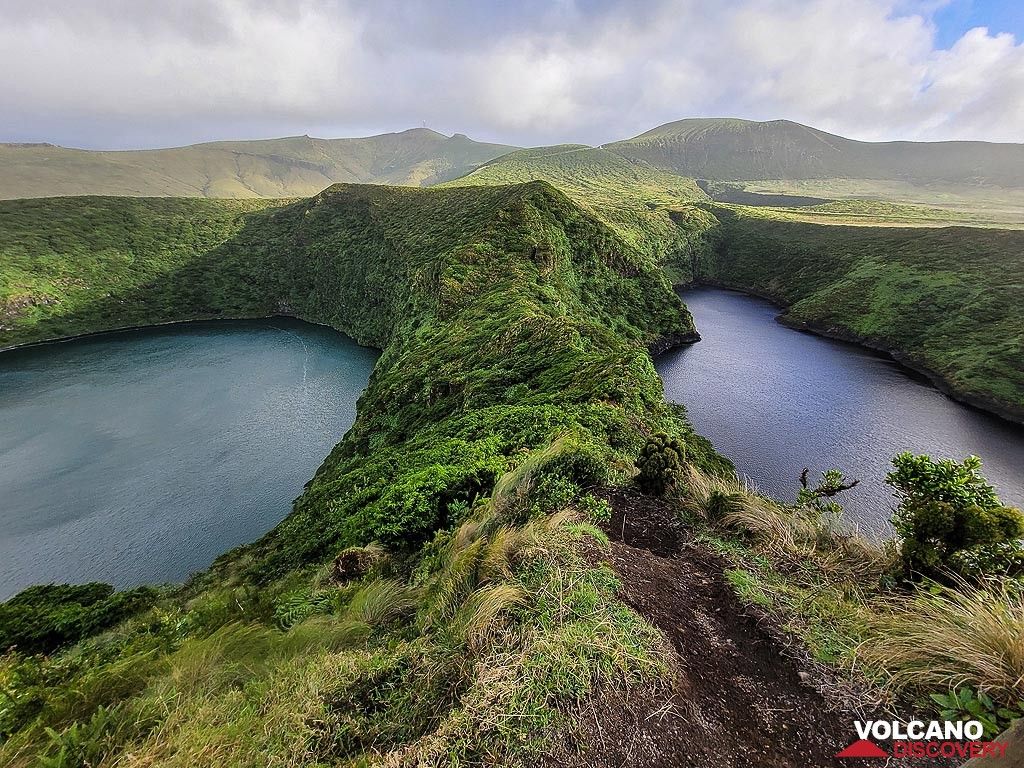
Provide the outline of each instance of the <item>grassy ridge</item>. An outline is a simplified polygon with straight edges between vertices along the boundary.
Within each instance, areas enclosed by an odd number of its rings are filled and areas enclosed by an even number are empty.
[[[425,186],[463,175],[484,162],[516,148],[509,146],[476,142],[461,134],[448,137],[423,127],[396,133],[360,138],[320,139],[304,136],[252,141],[226,141],[163,149],[127,151],[91,151],[40,144],[0,144],[0,199],[70,195],[111,195],[234,198],[284,198],[313,195],[333,183],[344,182]]]
[[[1024,246],[1024,232],[961,227],[927,228],[822,225],[781,218],[768,209],[713,208],[720,223],[717,245],[702,261],[702,278],[768,296],[786,306],[784,321],[888,351],[905,362],[932,375],[938,384],[959,398],[1017,421],[1024,421]]]
[[[284,312],[331,325],[384,348],[349,433],[323,464],[288,518],[263,540],[229,554],[184,589],[164,594],[155,607],[114,631],[48,659],[11,654],[0,658],[0,763],[29,766],[40,754],[99,765],[193,765],[215,754],[222,765],[306,764],[530,764],[552,739],[572,732],[561,706],[584,700],[595,686],[655,685],[665,670],[659,636],[615,598],[616,577],[593,561],[601,536],[584,521],[601,506],[584,491],[590,484],[627,477],[644,436],[659,428],[689,436],[690,458],[711,472],[729,469],[688,427],[680,411],[666,404],[646,347],[664,337],[693,337],[692,320],[662,273],[615,232],[546,183],[428,191],[345,185],[293,204],[225,215],[189,248],[177,252],[158,215],[151,230],[122,214],[146,204],[166,213],[182,203],[101,199],[49,201],[5,236],[46,283],[102,230],[106,257],[87,266],[93,300],[40,305],[4,336],[7,343],[131,323]],[[333,575],[329,563],[340,547],[383,542],[391,557],[372,547],[363,552],[379,566],[347,578]],[[152,247],[123,280],[124,261],[144,233]],[[67,233],[59,242],[44,237],[48,227]]]
[[[689,177],[727,181],[734,180],[870,179],[917,183],[951,183],[966,187],[986,186],[1019,188],[1024,174],[1024,144],[959,141],[947,142],[860,142],[786,120],[762,122],[734,119],[699,118],[682,120],[665,124],[633,138],[606,145],[608,149],[632,160],[643,160],[653,166]]]
[[[108,328],[187,319],[289,314],[329,325],[384,350],[348,440],[333,453],[298,504],[296,515],[257,549],[286,568],[301,562],[311,548],[324,555],[335,545],[381,538],[394,542],[425,536],[450,520],[449,506],[473,500],[509,465],[513,451],[548,440],[553,432],[584,428],[613,443],[634,440],[643,413],[661,409],[661,389],[645,350],[648,344],[693,337],[692,321],[661,272],[639,251],[547,184],[539,182],[518,186],[421,190],[344,185],[295,204],[240,212],[234,203],[93,198],[3,203],[6,302],[9,320],[0,342],[8,344]],[[193,224],[199,235],[185,241],[172,223],[194,211],[219,212]],[[316,517],[319,535],[306,539],[301,529]],[[26,273],[37,282],[27,289]],[[159,212],[146,223],[144,212]]]
[[[174,199],[89,198],[59,198],[40,200],[0,201],[0,347],[128,325],[155,322],[189,316],[190,307],[152,307],[133,311],[118,319],[114,306],[161,277],[169,276],[241,232],[249,216],[282,203],[261,201],[217,201]]]
[[[558,145],[517,151],[493,160],[470,174],[451,182],[447,186],[489,186],[538,180],[549,182],[585,209],[592,212],[613,228],[620,237],[658,263],[679,264],[678,254],[689,252],[694,240],[673,223],[670,212],[685,203],[707,198],[692,180],[658,170],[642,162],[632,162],[604,149],[578,145]]]

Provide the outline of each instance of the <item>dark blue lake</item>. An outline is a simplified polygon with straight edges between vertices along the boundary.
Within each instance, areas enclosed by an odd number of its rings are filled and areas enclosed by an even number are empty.
[[[0,600],[33,583],[101,580],[122,586],[182,580],[232,547],[255,540],[283,518],[317,467],[354,421],[356,400],[367,382],[378,354],[331,330],[291,320],[197,323],[106,335],[0,353]]]
[[[734,292],[704,288],[683,292],[702,338],[700,342],[662,355],[655,363],[663,379],[667,399],[687,404],[692,423],[762,491],[776,498],[794,499],[801,470],[808,466],[813,474],[837,466],[862,483],[843,497],[849,518],[866,531],[885,532],[894,501],[884,481],[891,457],[905,450],[958,460],[972,454],[983,457],[985,474],[998,490],[1005,504],[1024,506],[1024,428],[959,404],[889,359],[858,347],[786,328],[775,321],[778,311],[770,303]]]

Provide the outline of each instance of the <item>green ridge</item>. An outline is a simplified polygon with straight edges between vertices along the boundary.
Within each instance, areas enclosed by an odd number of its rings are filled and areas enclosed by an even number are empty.
[[[969,187],[986,186],[1020,188],[1024,177],[1024,145],[981,142],[860,142],[786,120],[761,122],[733,119],[697,118],[668,123],[630,139],[605,145],[607,149],[632,160],[642,160],[653,166],[685,176],[723,181],[750,180],[861,179],[900,181],[918,184],[951,183]]]
[[[517,151],[496,159],[466,176],[451,182],[447,186],[487,186],[539,180],[551,183],[581,206],[595,214],[615,230],[622,238],[657,262],[665,264],[681,264],[680,254],[689,252],[693,241],[689,234],[680,230],[672,220],[672,211],[685,203],[708,199],[692,180],[658,170],[643,162],[630,161],[604,149],[578,145],[558,145]],[[672,276],[678,281],[688,280],[689,272]]]
[[[687,439],[689,460],[711,472],[730,469],[688,426],[682,409],[665,404],[648,345],[695,337],[691,318],[664,275],[639,250],[549,184],[420,190],[357,185],[337,185],[308,200],[275,206],[189,201],[84,198],[1,203],[4,260],[56,295],[8,321],[4,344],[129,324],[286,313],[336,327],[384,351],[358,404],[356,423],[323,464],[287,518],[262,540],[227,554],[182,589],[169,589],[140,617],[49,660],[9,653],[0,661],[0,715],[0,763],[30,766],[39,754],[93,762],[136,754],[166,765],[191,764],[214,752],[225,766],[263,761],[365,764],[381,750],[412,748],[407,765],[425,757],[527,765],[561,728],[563,711],[601,685],[650,685],[665,672],[657,634],[615,598],[615,576],[583,554],[601,538],[591,526],[542,517],[570,505],[601,511],[587,487],[628,477],[645,436],[664,428]],[[328,564],[341,548],[374,541],[385,543],[392,554],[386,569],[353,585],[334,585]],[[58,589],[46,616],[79,609]],[[86,634],[96,622],[69,626],[64,634]]]
[[[362,138],[321,139],[305,136],[263,140],[215,142],[175,148],[129,151],[90,151],[43,144],[0,144],[0,199],[70,195],[112,195],[235,198],[286,198],[313,195],[333,183],[346,182],[426,186],[465,174],[482,163],[516,148],[509,146],[476,142],[461,134],[448,137],[426,128]]]

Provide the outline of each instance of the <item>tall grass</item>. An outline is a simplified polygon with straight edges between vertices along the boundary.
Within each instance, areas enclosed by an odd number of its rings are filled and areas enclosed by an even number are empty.
[[[979,586],[960,581],[949,587],[921,588],[907,595],[895,595],[879,599],[868,621],[868,637],[858,652],[865,662],[886,672],[894,687],[938,690],[968,685],[985,690],[1005,701],[1024,698],[1024,594],[1018,585],[1003,584]]]
[[[810,506],[785,506],[761,495],[744,480],[735,475],[724,476],[705,473],[690,464],[686,466],[684,506],[685,511],[703,518],[712,524],[742,535],[752,541],[758,549],[776,561],[787,561],[792,564],[812,560],[818,569],[837,578],[848,578],[862,582],[878,578],[891,564],[894,552],[861,536],[857,530],[845,524],[842,519]]]

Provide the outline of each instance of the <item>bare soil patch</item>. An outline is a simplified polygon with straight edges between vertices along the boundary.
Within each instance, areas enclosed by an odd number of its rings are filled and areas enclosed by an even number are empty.
[[[866,714],[832,693],[814,665],[804,660],[806,653],[772,618],[741,603],[724,577],[725,562],[691,541],[664,503],[620,488],[605,492],[614,512],[605,529],[613,540],[609,560],[622,581],[621,598],[662,631],[674,650],[677,672],[673,686],[661,689],[601,692],[579,714],[586,733],[584,754],[572,759],[551,758],[554,764],[596,766],[671,766],[675,768],[822,768],[838,766],[882,765],[878,760],[837,760],[834,755],[857,738],[852,723]]]

